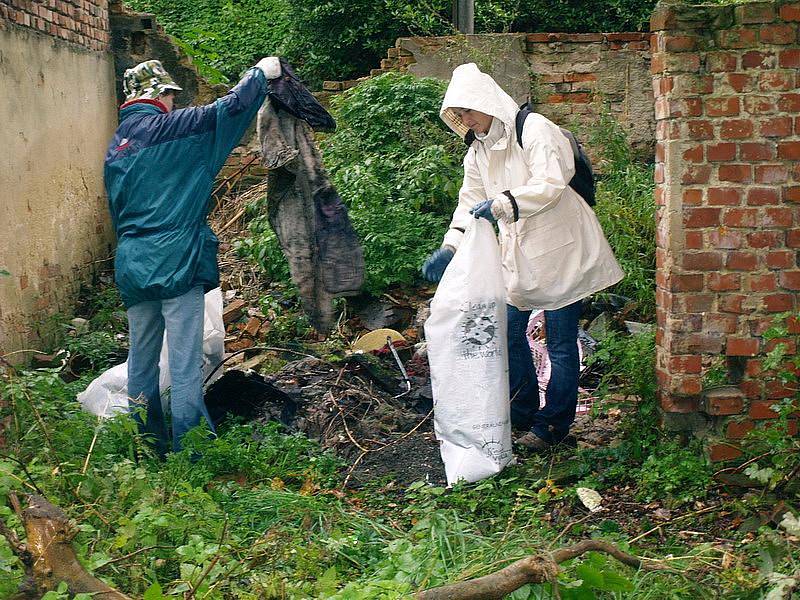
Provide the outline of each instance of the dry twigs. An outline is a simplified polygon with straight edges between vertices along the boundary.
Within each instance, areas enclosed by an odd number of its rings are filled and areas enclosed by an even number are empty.
[[[499,600],[510,594],[524,585],[533,583],[537,584],[555,580],[558,574],[558,564],[575,558],[589,551],[602,552],[633,568],[651,570],[662,570],[666,568],[661,563],[628,554],[609,543],[597,540],[585,540],[570,547],[557,550],[549,554],[534,555],[521,559],[502,569],[479,578],[421,591],[416,596],[417,600]]]

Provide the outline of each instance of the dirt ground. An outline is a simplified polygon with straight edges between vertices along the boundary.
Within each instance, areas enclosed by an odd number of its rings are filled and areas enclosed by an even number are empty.
[[[279,358],[292,360],[277,372],[261,376],[254,372],[226,382],[231,384],[225,391],[218,387],[214,402],[220,405],[235,405],[239,414],[252,418],[280,420],[291,429],[301,431],[347,461],[346,482],[351,487],[393,481],[400,487],[420,480],[443,486],[446,481],[437,441],[433,431],[432,399],[426,355],[409,347],[400,355],[409,373],[412,390],[404,394],[404,381],[389,352],[347,357],[343,360],[302,359],[284,354]],[[254,267],[238,256],[233,241],[247,234],[247,214],[243,207],[265,191],[257,186],[242,193],[227,194],[212,215],[211,221],[220,238],[220,262],[222,285],[227,301],[244,300],[245,307],[239,328],[229,325],[229,341],[240,345],[242,324],[255,314],[259,296],[269,292],[269,283],[263,281]],[[425,289],[421,297],[403,293],[370,300],[358,299],[348,301],[352,306],[348,320],[339,324],[339,333],[345,332],[354,338],[372,329],[389,326],[404,333],[412,344],[417,341],[425,318],[425,301],[433,291]],[[578,416],[573,430],[580,446],[595,447],[610,444],[614,437],[619,414],[614,412],[594,417],[584,414]],[[246,368],[258,353],[254,350],[246,352],[236,369]],[[591,376],[581,384],[591,389],[598,379]]]

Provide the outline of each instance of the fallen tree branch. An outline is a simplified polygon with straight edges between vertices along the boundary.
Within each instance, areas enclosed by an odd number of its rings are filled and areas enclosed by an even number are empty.
[[[585,540],[570,547],[558,550],[548,554],[533,555],[519,560],[502,569],[479,578],[421,591],[416,596],[417,600],[500,600],[526,584],[537,584],[555,580],[559,570],[558,564],[575,558],[591,551],[606,553],[627,565],[637,569],[662,570],[666,568],[660,563],[628,554],[609,543],[597,540]]]
[[[91,594],[94,600],[131,600],[128,596],[112,588],[86,571],[79,561],[71,543],[75,531],[68,518],[61,510],[39,495],[29,495],[28,500],[28,507],[22,511],[22,519],[27,538],[25,548],[29,554],[28,561],[35,585],[41,593],[55,589],[62,582],[66,582],[72,594],[82,593]]]

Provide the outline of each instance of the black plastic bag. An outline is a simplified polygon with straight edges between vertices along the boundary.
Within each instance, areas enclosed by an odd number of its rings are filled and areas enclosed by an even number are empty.
[[[308,123],[314,130],[331,132],[335,130],[336,124],[334,119],[316,99],[296,75],[292,67],[284,58],[280,58],[282,73],[281,77],[271,80],[268,94],[273,107],[279,110],[285,110],[295,117]]]

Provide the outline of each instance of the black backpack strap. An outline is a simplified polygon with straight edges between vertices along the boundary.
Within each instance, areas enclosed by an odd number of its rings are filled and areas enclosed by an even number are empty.
[[[561,132],[568,140],[572,148],[573,154],[577,159],[580,155],[580,149],[577,140],[572,132],[564,128],[559,128]]]
[[[523,148],[522,135],[525,122],[529,114],[531,114],[532,110],[530,103],[526,102],[520,106],[520,110],[517,112],[515,120],[515,126],[517,142],[521,148]]]

